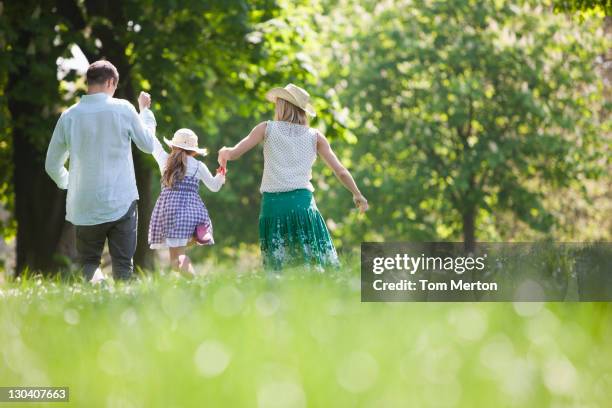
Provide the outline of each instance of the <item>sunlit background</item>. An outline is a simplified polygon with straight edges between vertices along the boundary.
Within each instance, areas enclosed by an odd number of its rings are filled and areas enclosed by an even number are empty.
[[[363,241],[611,241],[612,233],[610,84],[612,67],[610,6],[604,1],[542,1],[416,0],[376,1],[332,0],[302,1],[57,1],[0,1],[0,273],[0,386],[29,385],[69,386],[72,406],[150,407],[218,405],[272,407],[339,406],[463,406],[606,407],[612,385],[612,313],[608,303],[570,304],[360,304],[358,246]],[[45,152],[58,116],[86,91],[82,75],[89,62],[102,58],[112,60],[121,74],[116,96],[135,102],[141,89],[151,93],[160,138],[182,127],[193,128],[212,154],[204,160],[209,169],[217,168],[215,151],[238,141],[260,121],[272,118],[272,106],[262,97],[269,88],[292,82],[309,90],[318,114],[312,125],[324,132],[370,202],[371,210],[362,216],[353,209],[350,195],[319,160],[314,169],[315,197],[344,261],[340,271],[321,275],[305,270],[289,271],[277,278],[261,273],[257,233],[262,155],[257,149],[229,166],[228,182],[218,194],[200,190],[214,222],[216,246],[192,250],[199,278],[188,283],[165,271],[165,255],[148,251],[145,238],[150,213],[159,191],[160,175],[152,157],[134,152],[140,200],[139,246],[135,260],[143,272],[139,283],[90,287],[69,276],[75,271],[74,227],[64,221],[65,196],[44,172]]]

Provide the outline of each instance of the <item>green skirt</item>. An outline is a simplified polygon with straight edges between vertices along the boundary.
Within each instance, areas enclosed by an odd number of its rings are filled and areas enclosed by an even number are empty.
[[[339,266],[338,256],[325,223],[316,205],[312,192],[306,189],[297,189],[292,191],[276,193],[263,193],[259,223],[259,235],[264,267],[268,269],[279,270],[289,266],[309,265],[321,269]]]

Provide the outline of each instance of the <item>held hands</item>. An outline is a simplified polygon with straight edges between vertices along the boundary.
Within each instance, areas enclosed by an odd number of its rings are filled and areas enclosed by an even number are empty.
[[[220,166],[217,168],[216,173],[222,175],[224,180],[227,172],[227,158],[225,158],[226,152],[225,154],[226,147],[223,147],[219,152],[218,161]],[[224,157],[222,158],[222,153]]]
[[[218,162],[221,167],[225,169],[227,165],[227,161],[230,159],[230,155],[231,149],[227,147],[224,146],[223,148],[219,150],[218,155]]]
[[[355,204],[361,213],[365,213],[369,207],[367,199],[361,194],[357,194],[353,196],[353,200]]]
[[[141,91],[138,98],[139,110],[141,112],[146,108],[150,108],[151,104],[151,95],[143,91]]]
[[[223,184],[225,184],[225,176],[227,171],[226,167],[220,166],[216,171],[216,176],[217,176],[221,175],[221,179]]]
[[[230,149],[224,146],[219,152],[218,155],[218,162],[220,166],[217,170],[217,175],[221,175],[223,180],[223,183],[225,183],[225,178],[227,171],[227,161],[229,160],[230,156]]]

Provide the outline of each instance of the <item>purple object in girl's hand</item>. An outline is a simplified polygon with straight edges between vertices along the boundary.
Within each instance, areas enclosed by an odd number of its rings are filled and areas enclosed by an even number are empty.
[[[194,237],[197,243],[201,245],[209,245],[214,243],[212,233],[209,224],[201,224],[196,227]]]

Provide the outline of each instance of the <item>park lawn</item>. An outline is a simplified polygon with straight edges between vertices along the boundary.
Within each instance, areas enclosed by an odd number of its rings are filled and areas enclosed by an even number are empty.
[[[130,283],[94,287],[81,283],[32,278],[0,285],[0,386],[67,386],[70,390],[70,403],[47,403],[46,406],[171,407],[206,406],[239,407],[390,407],[402,406],[523,407],[599,407],[608,405],[612,386],[612,308],[609,303],[360,303],[358,262],[349,260],[339,271],[321,273],[302,270],[290,270],[278,277],[228,264],[217,265],[212,271],[190,282],[162,271]],[[23,407],[45,405],[21,403]]]

